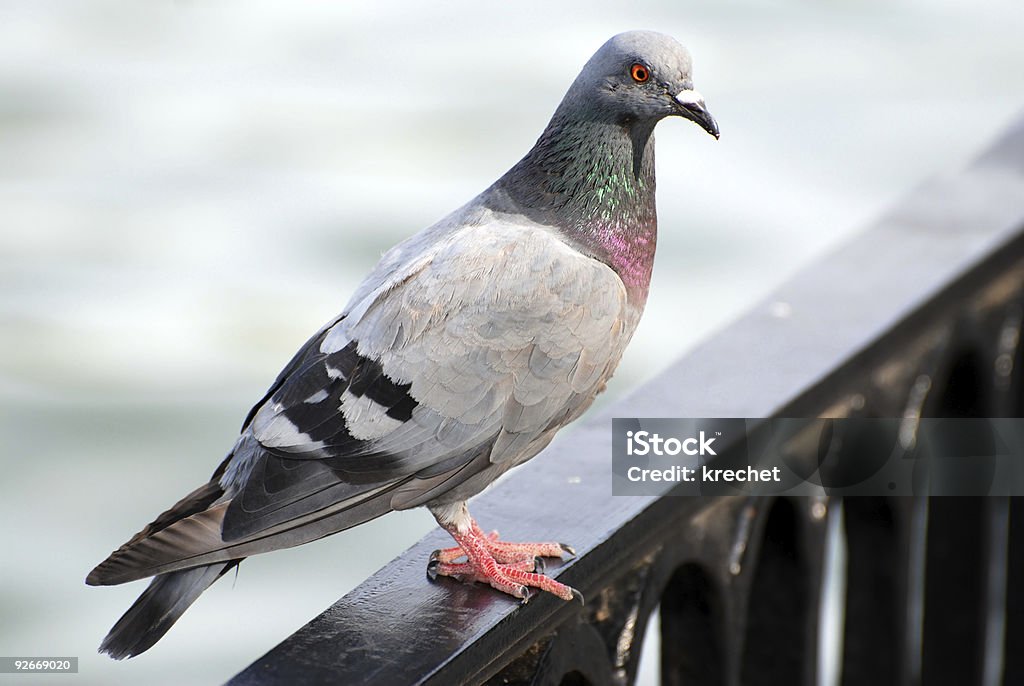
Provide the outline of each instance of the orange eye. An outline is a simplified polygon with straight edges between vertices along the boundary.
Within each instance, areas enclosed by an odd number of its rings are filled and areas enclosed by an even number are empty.
[[[641,64],[637,63],[632,65],[630,69],[630,73],[632,77],[636,82],[641,83],[646,82],[649,78],[650,74],[648,68]]]

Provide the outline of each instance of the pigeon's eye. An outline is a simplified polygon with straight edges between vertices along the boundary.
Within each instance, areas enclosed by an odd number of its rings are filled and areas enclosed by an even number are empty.
[[[646,82],[649,78],[650,74],[648,68],[642,64],[636,63],[631,66],[630,73],[635,82],[641,83]]]

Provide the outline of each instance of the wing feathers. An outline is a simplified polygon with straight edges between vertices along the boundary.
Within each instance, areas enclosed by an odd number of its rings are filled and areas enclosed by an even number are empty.
[[[90,583],[113,583],[215,563],[313,540],[388,512],[440,499],[463,499],[481,490],[504,470],[537,454],[564,422],[582,412],[612,371],[640,313],[628,308],[623,284],[609,267],[575,251],[546,229],[509,223],[494,214],[417,249],[423,253],[407,259],[408,244],[388,253],[342,315],[307,342],[249,416],[234,454],[210,483],[195,491],[116,552],[90,575]]]

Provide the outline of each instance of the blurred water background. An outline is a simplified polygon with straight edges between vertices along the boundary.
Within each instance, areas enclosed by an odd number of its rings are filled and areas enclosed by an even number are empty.
[[[228,1],[135,2],[10,0],[0,3],[0,577],[0,655],[78,655],[81,673],[60,684],[194,684],[222,682],[302,625],[434,525],[426,511],[400,513],[303,548],[251,559],[205,594],[153,651],[125,664],[95,654],[100,638],[145,585],[87,589],[86,572],[169,504],[207,478],[232,442],[242,418],[298,346],[339,308],[382,251],[475,195],[527,151],[584,61],[610,34],[646,27],[675,35],[694,53],[696,83],[722,127],[719,143],[688,122],[666,121],[658,130],[660,244],[649,310],[606,397],[615,398],[665,367],[695,342],[761,299],[795,270],[832,248],[922,179],[960,166],[1024,107],[1024,5],[1015,2],[723,0],[656,2],[385,3]],[[49,683],[55,677],[1,677],[23,683]],[[656,660],[645,660],[643,682],[653,683]]]

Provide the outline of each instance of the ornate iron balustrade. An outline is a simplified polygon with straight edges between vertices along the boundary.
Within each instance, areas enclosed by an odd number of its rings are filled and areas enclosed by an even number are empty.
[[[1024,585],[1013,582],[1024,579],[1024,506],[1017,498],[712,498],[611,496],[610,419],[613,415],[705,417],[839,416],[1021,416],[1024,403],[1024,354],[1020,342],[1024,307],[1024,118],[967,169],[919,188],[862,235],[791,280],[766,302],[694,351],[637,393],[595,417],[474,503],[475,515],[511,539],[534,536],[558,522],[558,537],[575,545],[579,556],[551,573],[585,593],[585,607],[543,595],[522,606],[483,588],[425,580],[425,564],[431,550],[449,544],[439,531],[428,536],[237,676],[230,684],[632,684],[645,634],[660,629],[647,620],[659,609],[663,684],[817,684],[824,587],[838,578],[845,597],[840,672],[842,684],[1024,684]],[[825,569],[829,522],[841,512],[846,574],[828,576]]]

